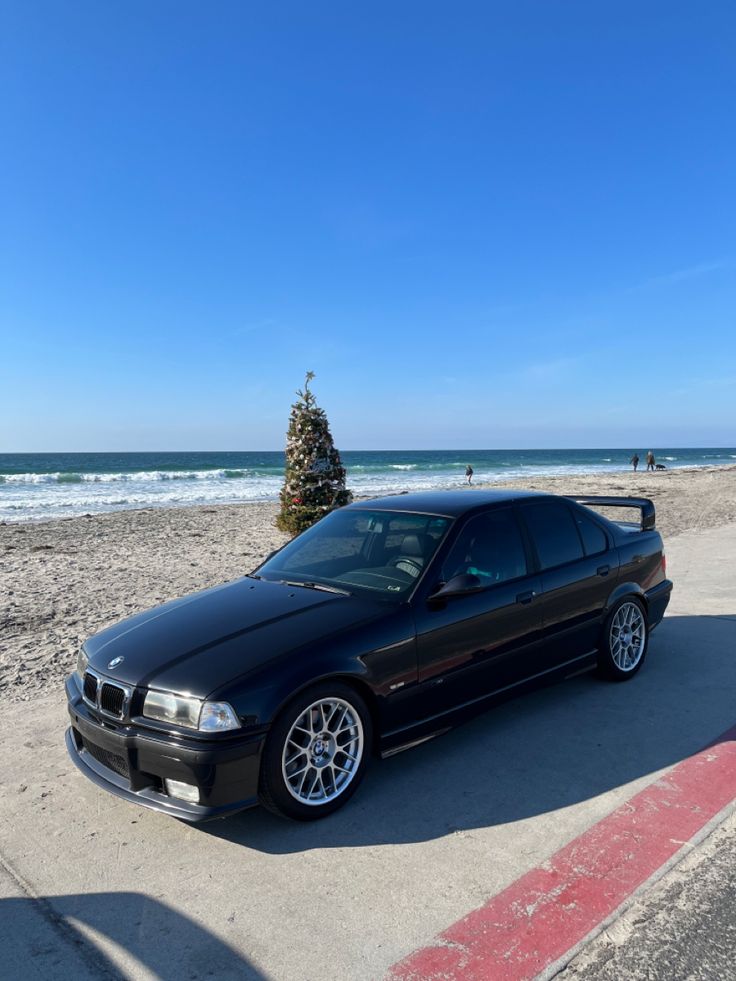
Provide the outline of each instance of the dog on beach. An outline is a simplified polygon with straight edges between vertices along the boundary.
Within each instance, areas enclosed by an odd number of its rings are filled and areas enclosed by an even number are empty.
[[[655,467],[656,470],[661,471],[665,470],[668,468],[663,464],[656,464]]]

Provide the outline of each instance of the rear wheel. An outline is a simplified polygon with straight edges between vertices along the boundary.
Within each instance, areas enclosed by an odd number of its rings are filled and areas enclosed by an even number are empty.
[[[262,762],[259,797],[263,805],[280,815],[298,820],[315,820],[334,812],[352,796],[363,776],[372,739],[371,717],[363,700],[351,687],[336,681],[313,686],[296,697],[277,719],[268,737]]]
[[[625,680],[633,676],[641,667],[646,654],[648,641],[648,626],[646,610],[640,600],[635,597],[627,597],[619,602],[610,613],[605,624],[599,658],[599,667],[604,675],[613,680]]]

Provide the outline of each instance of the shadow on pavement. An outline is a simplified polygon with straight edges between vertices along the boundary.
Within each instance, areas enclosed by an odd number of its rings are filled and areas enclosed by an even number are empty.
[[[319,848],[377,845],[428,841],[462,830],[508,824],[579,803],[670,766],[695,753],[736,723],[733,693],[736,680],[736,618],[723,616],[675,616],[666,618],[652,635],[646,662],[636,677],[617,685],[587,674],[518,698],[485,713],[448,734],[398,756],[372,764],[356,797],[337,814],[311,825],[285,821],[258,807],[223,821],[199,825],[199,831],[275,855]]]
[[[0,900],[0,917],[3,958],[0,974],[5,978],[24,977],[65,978],[106,978],[139,977],[143,968],[147,976],[191,978],[209,977],[258,981],[265,977],[234,949],[193,920],[160,901],[136,892],[96,892],[53,896],[49,898],[13,898]],[[124,969],[121,958],[112,960],[101,943],[103,939],[122,949],[127,954]]]

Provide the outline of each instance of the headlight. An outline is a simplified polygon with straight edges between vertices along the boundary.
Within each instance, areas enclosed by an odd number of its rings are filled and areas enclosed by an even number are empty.
[[[168,692],[148,691],[144,702],[143,715],[149,718],[203,731],[221,731],[239,728],[240,722],[231,706],[224,702],[209,702],[186,696],[179,696]]]
[[[150,718],[196,729],[198,726],[202,703],[199,699],[175,695],[167,692],[149,691],[144,702],[143,715]]]
[[[88,665],[88,657],[83,648],[80,648],[77,658],[76,667],[76,673],[82,680]]]

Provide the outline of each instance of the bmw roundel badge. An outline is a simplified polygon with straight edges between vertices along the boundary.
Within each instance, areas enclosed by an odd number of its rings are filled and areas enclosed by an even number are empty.
[[[124,658],[123,656],[117,656],[110,661],[107,666],[109,670],[123,662]]]

